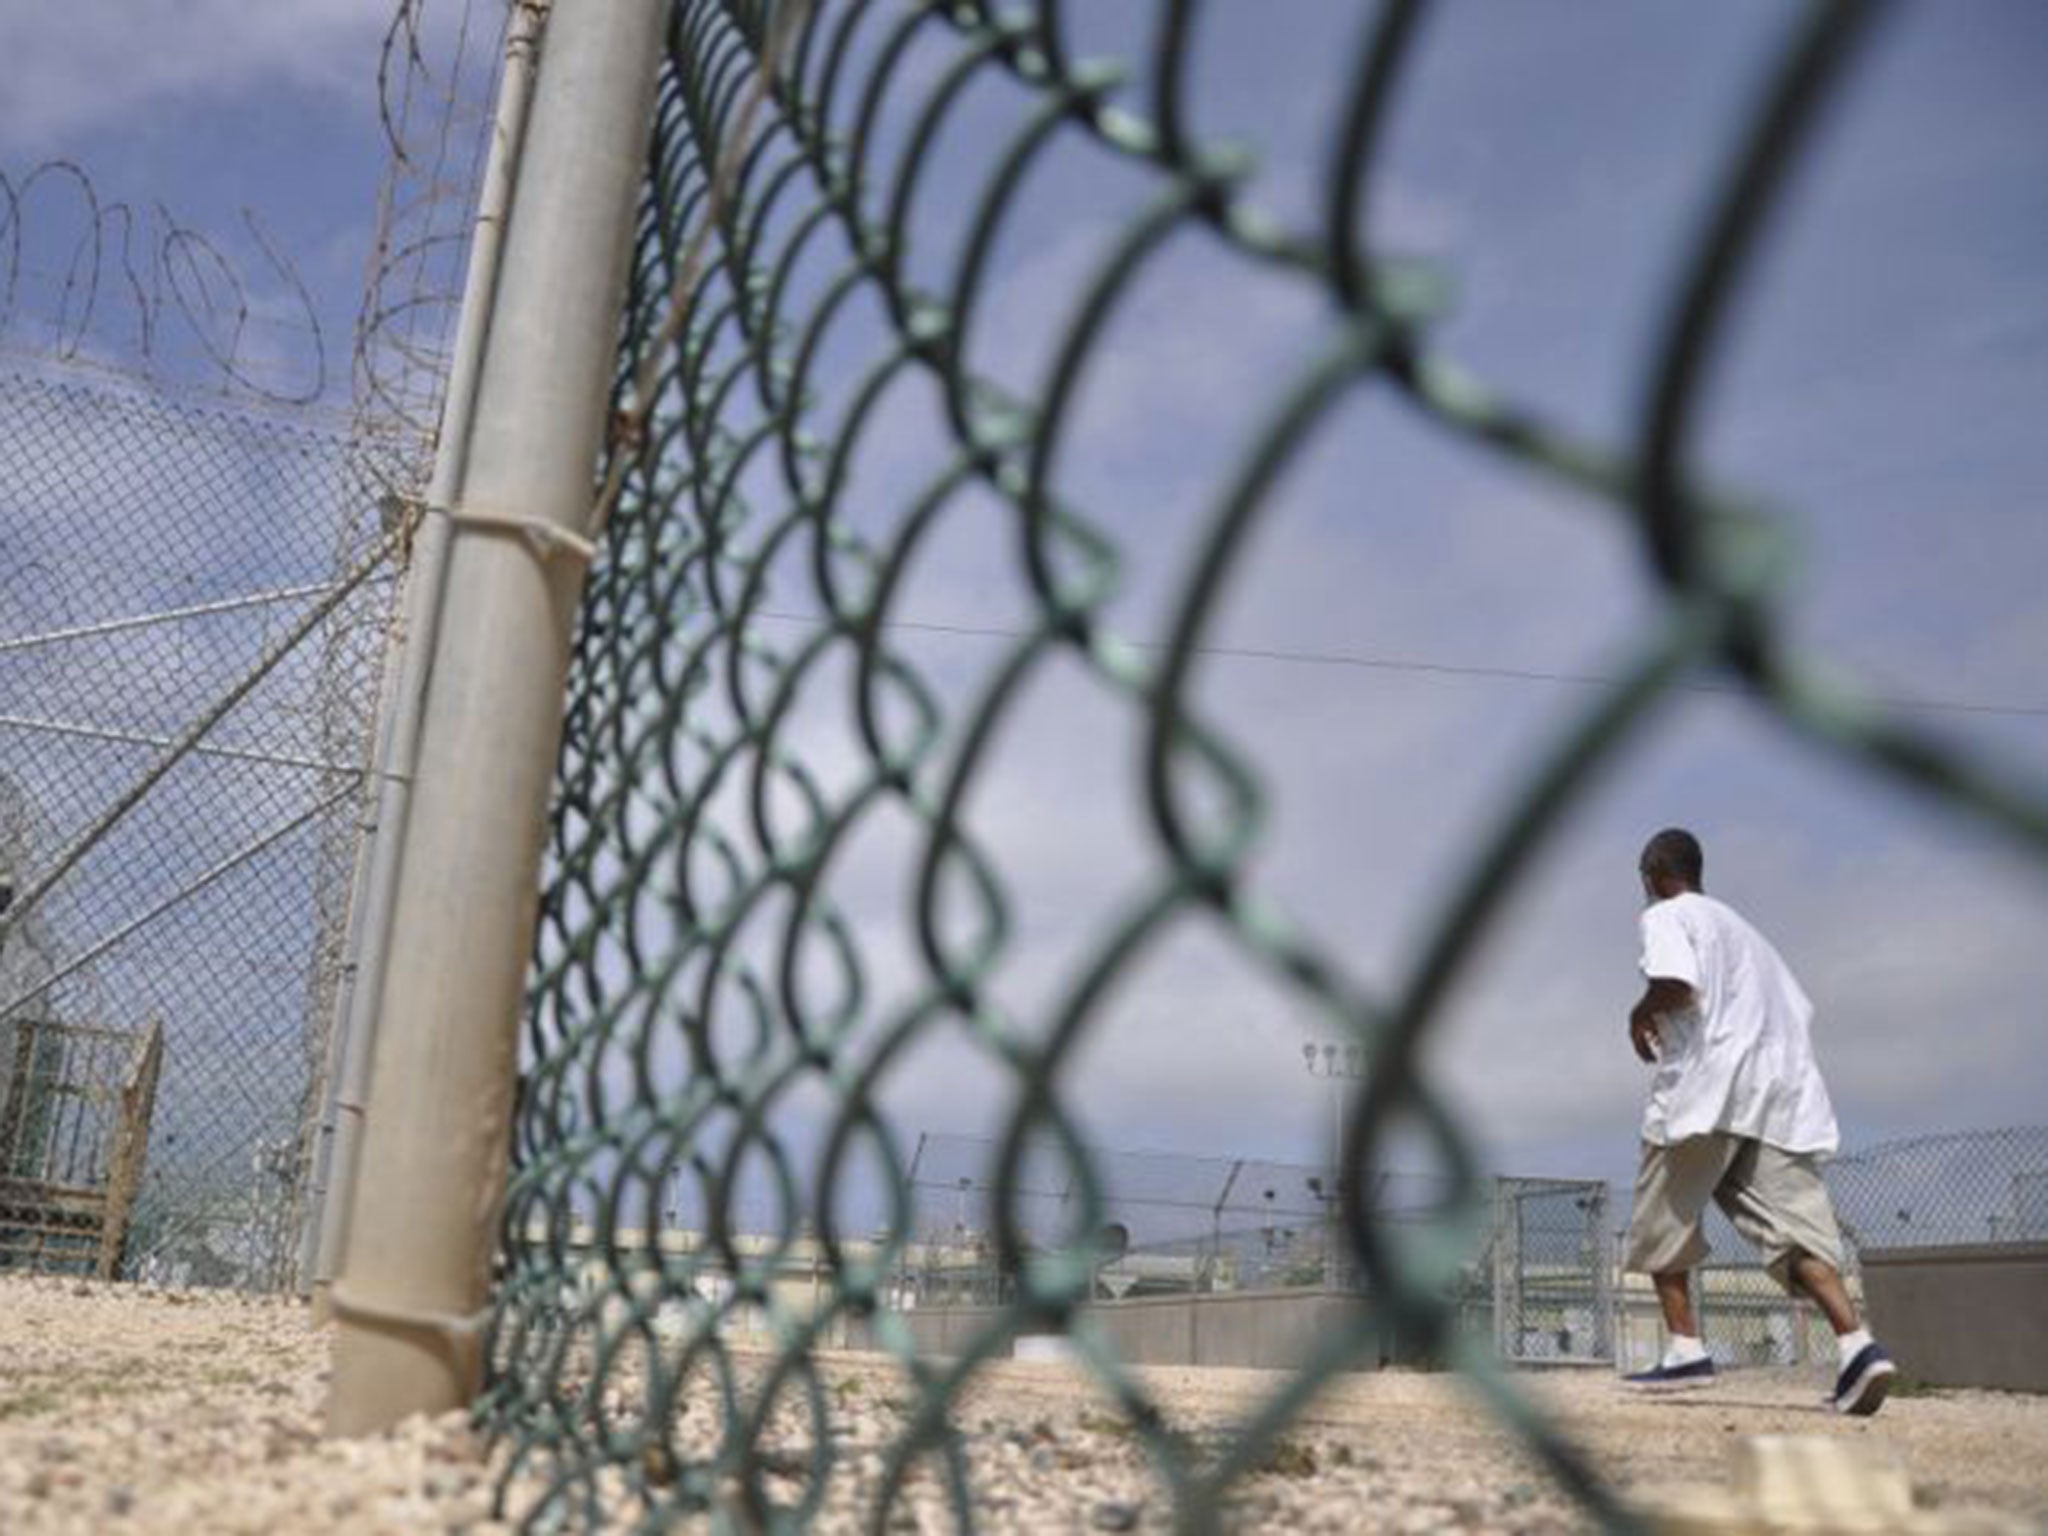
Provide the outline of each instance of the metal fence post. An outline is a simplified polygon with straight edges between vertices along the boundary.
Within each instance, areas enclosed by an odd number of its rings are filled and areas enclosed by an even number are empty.
[[[1244,1167],[1244,1158],[1235,1159],[1212,1207],[1211,1246],[1207,1270],[1207,1284],[1201,1288],[1214,1292],[1217,1288],[1217,1279],[1222,1267],[1223,1242],[1222,1237],[1222,1216]]]
[[[1614,1303],[1616,1271],[1610,1262],[1611,1252],[1607,1232],[1609,1188],[1603,1181],[1590,1196],[1585,1218],[1588,1235],[1586,1247],[1594,1272],[1594,1298],[1592,1307],[1594,1334],[1592,1353],[1598,1358],[1614,1358],[1617,1346],[1614,1328]]]
[[[1515,1231],[1517,1211],[1510,1183],[1506,1178],[1495,1178],[1494,1183],[1492,1258],[1493,1323],[1496,1353],[1503,1360],[1514,1359],[1519,1353],[1519,1341],[1516,1334],[1519,1324],[1519,1295],[1515,1285],[1519,1255],[1510,1252],[1510,1234]]]
[[[516,1067],[516,1029],[532,933],[573,614],[581,586],[580,537],[592,504],[665,9],[657,0],[556,0],[546,29],[479,383],[463,496],[452,510],[444,618],[435,637],[380,1006],[380,1025],[346,1247],[329,1303],[339,1325],[327,1427],[336,1434],[368,1433],[418,1411],[442,1411],[470,1401],[481,1379],[477,1332],[500,1215]]]
[[[327,1083],[313,1158],[314,1190],[301,1236],[300,1287],[311,1295],[316,1321],[326,1321],[327,1293],[337,1271],[345,1238],[395,893],[432,644],[439,624],[449,536],[444,518],[427,518],[414,536],[392,686],[380,712],[373,802],[352,886],[348,950],[326,1069]],[[461,492],[480,367],[531,91],[544,8],[521,4],[508,21],[499,93],[484,167],[428,494],[428,505],[450,506]]]
[[[1633,1330],[1622,1233],[1602,1231],[1603,1262],[1609,1278],[1609,1333],[1613,1358],[1618,1374],[1628,1374],[1633,1358]]]

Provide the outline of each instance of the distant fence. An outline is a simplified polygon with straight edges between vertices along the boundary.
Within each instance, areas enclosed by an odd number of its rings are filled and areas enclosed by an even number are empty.
[[[1108,1222],[1098,1238],[1091,1302],[1110,1336],[1140,1349],[1131,1362],[1288,1366],[1292,1350],[1338,1313],[1310,1302],[1319,1297],[1372,1309],[1371,1286],[1328,1244],[1327,1171],[1307,1163],[1091,1148]],[[1621,1270],[1628,1197],[1602,1180],[1494,1177],[1490,1221],[1447,1290],[1461,1332],[1510,1364],[1638,1367],[1661,1349],[1661,1315],[1648,1279]],[[928,1133],[916,1140],[905,1186],[916,1218],[909,1244],[845,1237],[838,1262],[895,1261],[878,1294],[882,1310],[901,1315],[919,1348],[945,1354],[1016,1299],[1016,1276],[992,1239],[994,1143],[982,1138]],[[1876,1212],[1905,1213],[1925,1250],[1973,1249],[1988,1228],[2015,1250],[2040,1240],[2028,1202],[2048,1165],[2048,1126],[1928,1136],[1854,1152],[1829,1164],[1829,1180],[1844,1223],[1850,1287],[1861,1291],[1858,1256]],[[698,1301],[724,1307],[743,1280],[768,1298],[760,1310],[732,1309],[726,1331],[769,1336],[774,1316],[819,1321],[836,1347],[860,1346],[873,1335],[851,1319],[826,1317],[832,1256],[816,1234],[780,1235],[761,1218],[725,1234],[730,1256],[701,1224],[707,1211],[674,1199],[655,1233],[613,1228],[610,1243],[653,1275],[672,1264],[695,1275]],[[1708,1209],[1710,1256],[1697,1273],[1696,1300],[1708,1347],[1727,1366],[1795,1366],[1832,1357],[1825,1322],[1810,1305],[1786,1295],[1717,1208]],[[610,1273],[600,1224],[586,1216],[557,1237],[534,1231],[534,1251],[572,1255],[563,1302],[573,1308],[600,1301]],[[1372,1176],[1370,1201],[1382,1221],[1423,1223],[1437,1217],[1448,1187],[1439,1176],[1403,1171]],[[1050,1244],[1066,1232],[1074,1195],[1060,1183],[1023,1181],[1012,1193],[1026,1239]],[[678,1340],[694,1333],[698,1316],[687,1307],[656,1310],[656,1324]],[[1209,1306],[1209,1302],[1274,1299],[1273,1309]],[[1402,1342],[1389,1331],[1380,1358],[1404,1359]]]
[[[1097,1271],[1100,1298],[1355,1288],[1358,1279],[1329,1244],[1329,1170],[1297,1163],[1092,1150],[1110,1223],[1124,1241]],[[1659,1349],[1659,1314],[1647,1281],[1622,1274],[1620,1233],[1628,1217],[1628,1196],[1599,1180],[1497,1177],[1486,1240],[1461,1269],[1452,1295],[1464,1333],[1489,1339],[1501,1359],[1523,1363],[1644,1362]],[[2048,1125],[1929,1135],[1850,1152],[1829,1162],[1826,1175],[1844,1231],[1852,1287],[1860,1248],[1925,1249],[2038,1242],[2048,1237]],[[993,1143],[970,1137],[928,1136],[918,1142],[910,1181],[919,1237],[897,1289],[901,1304],[990,1306],[1010,1297],[991,1239]],[[1697,1299],[1708,1346],[1729,1365],[1794,1365],[1824,1355],[1825,1329],[1812,1308],[1787,1296],[1718,1209],[1709,1209],[1706,1230],[1713,1252],[1698,1274]],[[1440,1178],[1407,1173],[1373,1175],[1366,1205],[1383,1221],[1427,1220],[1448,1192]],[[1026,1235],[1057,1235],[1071,1192],[1027,1183],[1013,1191]]]
[[[1887,1143],[1840,1157],[1828,1166],[1828,1179],[1846,1234],[1858,1248],[1905,1249],[2048,1241],[2048,1125],[1956,1133],[1935,1134]]]
[[[1357,1292],[1365,1285],[1339,1236],[1337,1179],[1329,1167],[1256,1159],[1090,1149],[1107,1217],[1095,1279],[1098,1300],[1290,1291]],[[1505,1358],[1606,1358],[1610,1294],[1607,1223],[1612,1199],[1604,1180],[1497,1177],[1492,1182],[1492,1224],[1483,1248],[1471,1254],[1455,1286],[1463,1327],[1487,1335]],[[927,1134],[913,1148],[908,1181],[918,1241],[905,1250],[892,1294],[900,1306],[997,1304],[1013,1298],[1015,1277],[995,1242],[997,1146],[982,1138]],[[1397,1226],[1442,1220],[1453,1189],[1441,1175],[1388,1169],[1363,1175],[1361,1197],[1376,1219]],[[1070,1232],[1075,1195],[1070,1183],[1026,1179],[1011,1189],[1012,1205],[1026,1243],[1053,1247]]]
[[[1338,1189],[1329,1167],[1275,1160],[1097,1149],[1104,1208],[1117,1253],[1106,1258],[1105,1283],[1115,1289],[1140,1291],[1248,1289],[1346,1283],[1347,1259],[1331,1238],[1337,1223]],[[981,1245],[994,1265],[997,1145],[988,1138],[933,1133],[918,1138],[911,1152],[906,1186],[923,1255]],[[1020,1179],[1012,1191],[1019,1234],[1029,1245],[1055,1247],[1071,1233],[1079,1193],[1066,1165],[1053,1163]],[[1390,1172],[1373,1174],[1366,1195],[1374,1210],[1391,1219],[1427,1215],[1446,1195],[1444,1180],[1428,1175]]]

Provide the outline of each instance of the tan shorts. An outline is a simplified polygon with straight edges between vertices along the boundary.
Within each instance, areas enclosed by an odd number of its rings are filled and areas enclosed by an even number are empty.
[[[1790,1263],[1799,1252],[1809,1254],[1840,1270],[1843,1262],[1841,1237],[1830,1198],[1813,1154],[1796,1154],[1747,1138],[1715,1133],[1664,1145],[1644,1143],[1626,1244],[1626,1270],[1651,1274],[1689,1270],[1711,1252],[1701,1226],[1708,1199],[1718,1204],[1739,1233],[1762,1250],[1770,1274],[1790,1292]]]

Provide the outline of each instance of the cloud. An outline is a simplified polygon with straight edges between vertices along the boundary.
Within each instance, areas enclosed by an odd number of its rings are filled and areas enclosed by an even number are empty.
[[[17,5],[0,10],[0,56],[9,59],[9,87],[0,98],[0,141],[27,158],[53,152],[85,132],[114,128],[172,109],[221,100],[262,86],[366,97],[374,86],[377,47],[393,13],[393,0],[293,0],[287,4],[248,5],[239,0],[191,0],[171,6],[160,0],[96,0],[91,4]]]

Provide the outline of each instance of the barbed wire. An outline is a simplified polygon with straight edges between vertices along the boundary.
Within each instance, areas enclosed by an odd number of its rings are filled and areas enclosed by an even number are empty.
[[[463,290],[479,178],[489,149],[489,127],[511,12],[536,0],[461,0],[451,23],[432,24],[449,11],[426,0],[398,0],[380,46],[376,82],[378,119],[389,152],[378,196],[378,215],[354,332],[352,367],[359,430],[397,434],[419,446],[404,466],[384,466],[382,488],[411,495],[424,483],[449,361],[448,351]]]
[[[252,208],[240,210],[255,265],[154,199],[141,209],[127,200],[104,200],[93,177],[75,161],[54,158],[13,177],[0,168],[0,339],[67,364],[86,363],[173,385],[214,386],[272,405],[305,406],[320,400],[327,387],[327,350],[317,309],[298,270]],[[275,333],[286,345],[259,358],[250,354],[252,334]],[[196,360],[175,350],[180,322],[185,342],[199,350]],[[26,305],[25,296],[39,285],[47,292],[41,307]],[[10,327],[31,327],[31,336],[9,338]]]

